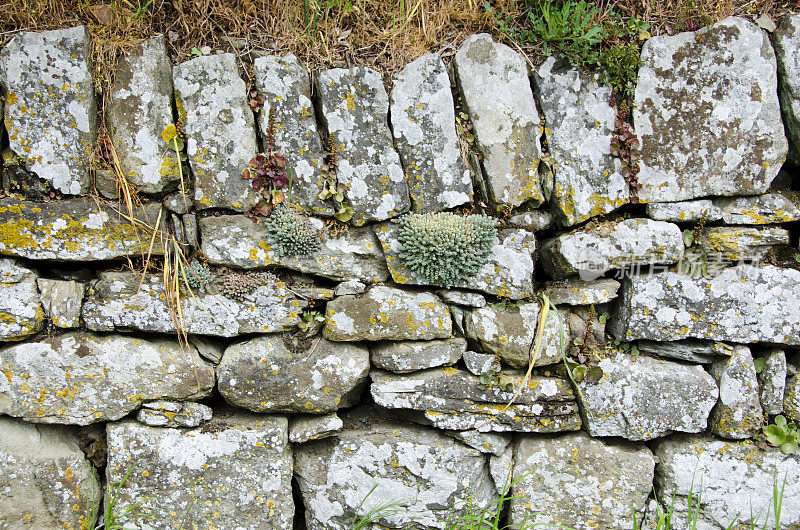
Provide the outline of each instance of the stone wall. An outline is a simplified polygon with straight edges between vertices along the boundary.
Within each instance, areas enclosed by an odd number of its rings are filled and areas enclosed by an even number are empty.
[[[797,258],[800,127],[800,16],[793,16],[770,34],[744,19],[730,18],[695,33],[650,38],[644,45],[632,116],[640,153],[638,184],[632,183],[613,147],[616,111],[596,77],[551,58],[532,70],[521,54],[483,34],[468,37],[447,66],[438,55],[424,55],[393,76],[388,91],[380,74],[364,66],[310,73],[292,56],[262,56],[252,64],[253,81],[265,108],[252,112],[234,54],[205,55],[172,67],[161,36],[133,48],[119,63],[105,118],[120,172],[141,199],[129,209],[112,171],[90,165],[98,113],[89,64],[89,36],[84,27],[15,36],[0,53],[4,137],[0,213],[0,528],[91,528],[103,491],[134,528],[349,528],[358,514],[392,501],[403,505],[381,514],[380,527],[436,528],[499,499],[511,482],[505,520],[580,528],[632,528],[632,514],[652,525],[655,511],[675,503],[676,521],[687,521],[692,492],[703,491],[698,528],[726,528],[732,522],[774,525],[773,484],[785,484],[780,529],[800,526],[800,457],[759,442],[762,426],[779,414],[800,423],[800,273]],[[487,258],[474,275],[445,288],[406,264],[399,220],[406,212],[487,211],[499,224]],[[286,202],[305,214],[320,243],[309,254],[289,255],[278,248],[264,219],[247,215],[260,196],[242,172],[271,135],[288,162],[293,180]],[[328,136],[336,143],[338,182],[354,215],[346,225],[333,221],[334,201],[322,199]],[[187,266],[177,294],[159,268]],[[186,132],[182,147],[165,134],[175,122]],[[468,115],[473,143],[455,125]]]

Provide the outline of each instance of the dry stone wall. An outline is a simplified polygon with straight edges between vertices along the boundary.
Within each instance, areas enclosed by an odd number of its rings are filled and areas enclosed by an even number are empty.
[[[657,507],[675,506],[677,520],[690,517],[692,492],[702,491],[698,528],[727,528],[730,523],[774,526],[773,486],[783,487],[780,529],[800,526],[800,457],[758,442],[762,427],[779,415],[800,423],[800,252],[797,247],[800,216],[800,15],[784,18],[772,35],[745,19],[731,18],[693,33],[655,37],[645,42],[631,120],[641,143],[641,190],[632,192],[611,149],[616,113],[599,78],[553,57],[532,69],[519,53],[484,34],[467,38],[448,66],[437,54],[422,56],[386,81],[367,66],[310,73],[294,56],[261,56],[254,63],[252,82],[264,106],[254,113],[233,54],[210,54],[172,66],[160,35],[132,48],[119,64],[105,118],[121,174],[140,199],[126,208],[127,196],[107,168],[89,168],[98,110],[89,67],[89,35],[84,27],[16,35],[0,52],[3,195],[0,206],[0,528],[93,528],[104,491],[130,528],[348,529],[359,515],[391,502],[401,507],[380,513],[379,527],[436,529],[508,494],[515,498],[502,514],[507,524],[536,523],[554,528],[632,528],[634,516],[652,528]],[[496,225],[475,274],[442,286],[409,262],[408,215],[486,212]],[[283,200],[316,240],[307,253],[288,253],[268,215],[248,215],[262,193],[242,173],[255,155],[273,144],[286,160],[291,182]],[[442,231],[432,219],[426,226],[444,249],[475,227]],[[456,107],[469,115],[474,143],[459,136]],[[348,223],[333,220],[343,204],[353,208]]]

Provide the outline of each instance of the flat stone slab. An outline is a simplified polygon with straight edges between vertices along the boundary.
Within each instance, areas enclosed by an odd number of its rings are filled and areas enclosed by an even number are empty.
[[[131,223],[127,212],[121,212],[110,206],[96,203],[86,197],[46,203],[37,203],[5,198],[0,200],[0,255],[14,256],[35,260],[78,261],[94,261],[146,256],[161,204],[151,204],[135,209],[134,214],[137,224]],[[157,236],[152,249],[152,256],[163,255],[163,248]]]
[[[616,307],[609,320],[609,330],[621,341],[644,339],[660,341],[673,341],[692,337],[696,338],[744,343],[762,342],[800,345],[800,310],[796,301],[800,299],[800,271],[769,266],[759,267],[740,266],[724,269],[715,277],[694,279],[687,275],[671,272],[628,278],[623,281]]]
[[[464,431],[445,431],[446,434],[483,453],[496,456],[502,456],[508,448],[512,446],[512,435],[489,432],[481,432],[474,430],[468,430]]]
[[[347,231],[335,236],[325,233],[320,249],[306,256],[280,256],[267,242],[267,232],[264,226],[244,216],[201,217],[199,224],[203,237],[201,250],[211,263],[248,269],[269,266],[279,266],[340,281],[354,279],[370,282],[382,282],[389,279],[389,274],[378,239],[369,227],[350,227]],[[322,219],[309,218],[310,226],[321,231],[324,226]]]
[[[217,369],[218,388],[220,393],[231,404],[261,413],[280,412],[323,414],[354,405],[358,400],[369,371],[369,351],[364,347],[347,343],[334,343],[321,338],[315,339],[307,351],[291,351],[285,344],[281,334],[257,336],[247,341],[234,344],[227,348]]]
[[[392,144],[392,135],[388,126],[389,100],[379,73],[367,67],[356,67],[349,69],[331,69],[320,72],[316,79],[316,86],[321,102],[321,117],[338,147],[337,179],[346,186],[345,198],[353,209],[353,224],[360,226],[367,222],[384,220],[408,211],[410,207],[407,185],[399,157]]]
[[[708,222],[722,220],[722,211],[716,203],[710,199],[697,199],[677,202],[665,202],[663,203],[653,202],[646,205],[646,210],[647,216],[655,220],[675,222],[688,222],[704,220]]]
[[[785,15],[781,20],[777,29],[773,34],[773,40],[777,61],[779,88],[779,96],[783,113],[783,118],[790,144],[789,158],[796,165],[800,165],[800,15]]]
[[[137,409],[143,402],[164,399],[192,399],[209,396],[214,388],[214,368],[202,360],[193,347],[181,346],[174,340],[146,340],[118,335],[99,336],[81,332],[72,332],[57,337],[11,346],[0,350],[0,366],[5,377],[0,380],[0,413],[34,422],[85,425],[99,421],[116,420]]]
[[[664,436],[672,431],[691,432],[702,432],[706,429],[708,417],[719,396],[719,391],[713,378],[699,366],[692,366],[640,356],[617,353],[614,357],[601,360],[599,366],[603,371],[603,376],[597,384],[584,381],[578,383],[582,415],[589,434],[593,436],[618,436],[631,440],[648,440]]]
[[[231,53],[201,56],[173,67],[173,81],[179,117],[184,123],[187,139],[187,152],[191,168],[195,178],[195,204],[198,209],[221,207],[245,212],[257,203],[259,197],[250,180],[242,178],[242,172],[257,151],[257,146],[253,114],[246,100],[246,85],[239,76],[235,55]]]
[[[637,346],[640,352],[653,356],[684,361],[697,364],[709,364],[715,360],[719,355],[731,355],[730,347],[721,343],[717,343],[706,341],[689,340],[665,342],[643,340],[637,342]]]
[[[181,306],[184,332],[191,334],[231,337],[248,333],[266,333],[280,331],[299,322],[302,309],[309,303],[294,296],[283,282],[258,286],[244,301],[237,301],[219,292],[217,284],[213,284],[210,292],[195,292],[192,296],[184,289],[181,293]],[[94,285],[83,306],[83,319],[89,329],[96,331],[107,331],[122,329],[170,333],[176,332],[176,317],[166,300],[162,276],[157,274],[147,274],[142,282],[141,274],[122,272],[101,273],[100,280]]]
[[[709,261],[716,259],[735,261],[745,260],[750,261],[759,261],[765,257],[770,250],[777,246],[788,245],[790,241],[789,233],[785,228],[775,227],[720,226],[703,228],[699,243],[710,257]]]
[[[449,290],[444,289],[436,291],[436,294],[440,296],[446,303],[467,307],[482,307],[486,306],[486,300],[485,296],[479,293],[461,290]]]
[[[711,431],[721,437],[732,439],[750,439],[760,432],[764,419],[764,413],[760,403],[759,388],[756,371],[750,349],[746,346],[737,345],[732,347],[731,356],[717,359],[711,364],[709,371],[716,381],[719,388],[720,399],[713,411],[710,420]]]
[[[152,427],[168,427],[172,428],[183,427],[192,428],[212,419],[213,413],[211,408],[200,403],[191,402],[165,401],[161,400],[144,404],[137,414],[137,421]]]
[[[786,157],[788,148],[780,112],[775,55],[768,34],[753,23],[737,17],[731,17],[698,31],[648,38],[643,47],[633,110],[634,129],[641,142],[641,159],[638,180],[642,187],[639,193],[641,201],[671,202],[713,195],[750,195],[764,193],[777,174]]]
[[[404,373],[447,365],[452,365],[460,360],[467,347],[466,339],[459,337],[449,339],[421,341],[389,341],[377,344],[370,348],[370,358],[373,365],[378,368],[398,373]]]
[[[26,167],[64,194],[76,195],[88,192],[91,186],[90,159],[94,145],[96,120],[96,103],[90,70],[90,36],[85,26],[41,32],[24,32],[12,38],[0,52],[0,75],[6,90],[5,123],[11,149],[25,160]]]
[[[465,279],[453,287],[474,289],[498,296],[515,299],[525,298],[533,295],[533,281],[534,263],[533,254],[536,249],[535,235],[523,229],[506,229],[498,231],[498,236],[495,240],[486,263],[480,268],[474,277]],[[393,279],[396,283],[408,285],[436,285],[422,281],[404,264],[400,254],[402,247],[398,239],[399,227],[395,223],[389,222],[375,225],[375,232],[382,246],[386,262]]]
[[[414,211],[420,213],[432,212],[455,208],[471,202],[473,191],[471,174],[462,159],[455,127],[455,111],[447,68],[438,54],[427,54],[408,64],[394,75],[390,111],[393,134],[404,169]]]
[[[541,156],[540,138],[542,127],[529,81],[527,64],[522,56],[507,46],[494,41],[490,35],[484,33],[471,36],[462,45],[456,53],[454,63],[457,80],[474,129],[476,144],[483,156],[482,163],[491,200],[499,206],[517,207],[529,201],[535,208],[544,202],[538,175],[538,167]]]
[[[611,142],[615,134],[616,109],[610,104],[612,89],[599,83],[599,74],[582,73],[579,69],[557,61],[554,57],[548,57],[533,73],[546,124],[547,137],[551,154],[555,162],[554,181],[550,202],[559,223],[564,226],[572,226],[593,217],[609,213],[627,203],[630,196],[628,183],[620,172],[622,162],[611,155]]]
[[[289,441],[297,444],[330,437],[338,434],[341,430],[343,426],[343,422],[336,413],[331,413],[326,415],[292,415],[289,420]]]
[[[0,258],[0,340],[7,341],[19,341],[36,334],[45,326],[45,313],[40,303],[36,275],[29,269],[22,266],[14,260],[6,258]]]
[[[441,429],[460,430],[531,432],[556,432],[580,429],[581,424],[574,395],[568,382],[562,379],[533,376],[510,406],[506,407],[523,381],[525,375],[520,372],[502,372],[495,382],[483,385],[478,377],[458,368],[437,368],[411,374],[401,375],[375,370],[371,371],[372,384],[370,388],[371,395],[377,404],[386,408],[422,411],[426,420]]]
[[[449,338],[452,331],[452,320],[447,306],[435,295],[422,292],[411,292],[384,286],[374,286],[363,295],[348,295],[339,297],[329,302],[326,307],[326,323],[323,331],[326,338],[333,341],[424,340]]]
[[[55,327],[69,329],[79,327],[81,322],[80,318],[83,300],[85,293],[85,285],[79,282],[38,278],[37,283],[44,312]]]
[[[769,190],[766,194],[757,196],[720,199],[713,201],[720,209],[724,223],[734,225],[758,225],[782,223],[800,220],[800,195],[789,191],[778,192]]]
[[[121,524],[148,521],[171,526],[205,527],[212,522],[222,528],[257,528],[283,530],[292,526],[294,507],[291,490],[292,456],[287,433],[286,417],[255,415],[238,412],[217,415],[215,420],[198,429],[153,428],[128,420],[107,425],[108,445],[107,494],[131,471],[115,498]],[[129,515],[125,515],[127,509],[137,505]]]
[[[604,278],[588,281],[573,278],[545,284],[544,292],[554,305],[562,305],[581,306],[606,303],[616,298],[620,283],[613,279]]]

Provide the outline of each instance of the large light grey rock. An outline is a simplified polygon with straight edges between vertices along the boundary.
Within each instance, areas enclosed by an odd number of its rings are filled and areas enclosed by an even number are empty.
[[[673,341],[691,337],[744,343],[761,342],[783,343],[793,345],[800,345],[800,308],[796,302],[800,297],[800,271],[769,266],[759,267],[742,265],[724,269],[716,277],[695,279],[687,275],[671,272],[628,278],[623,281],[616,307],[609,320],[609,329],[621,341],[644,339],[660,341]]]
[[[37,333],[45,326],[45,313],[40,302],[36,275],[30,270],[22,266],[14,260],[6,258],[0,258],[0,340],[7,341],[15,341],[22,340]]]
[[[641,142],[641,160],[638,181],[643,186],[639,193],[643,202],[671,202],[712,195],[743,195],[764,193],[777,174],[786,157],[788,147],[781,118],[777,92],[777,79],[775,55],[768,34],[753,23],[737,17],[731,17],[698,31],[650,38],[643,46],[633,109],[635,131]]]
[[[592,217],[608,213],[620,207],[629,201],[629,185],[620,172],[621,166],[620,160],[611,155],[611,141],[615,134],[616,109],[610,104],[612,87],[601,85],[598,80],[600,74],[589,74],[549,57],[533,74],[547,127],[550,151],[555,163],[553,188],[550,201],[558,221],[563,226],[575,225]]]
[[[317,128],[314,108],[311,99],[311,86],[308,72],[291,53],[282,57],[274,56],[258,57],[253,64],[255,86],[265,103],[258,116],[258,124],[262,138],[267,138],[270,110],[275,114],[275,149],[286,157],[291,174],[292,184],[288,200],[305,211],[317,215],[333,215],[332,203],[320,200],[317,196],[322,189],[320,170],[324,160],[324,151]]]
[[[11,346],[0,351],[0,365],[5,376],[0,381],[0,413],[39,423],[53,423],[87,425],[94,422],[118,419],[137,409],[142,402],[163,399],[191,399],[210,395],[214,385],[213,367],[204,362],[193,347],[180,346],[176,341],[163,339],[147,340],[117,335],[100,336],[84,333],[72,332],[53,338]]]
[[[647,204],[646,209],[647,216],[656,220],[675,222],[687,222],[704,220],[710,222],[722,219],[722,212],[715,202],[709,199],[698,199],[685,201],[660,203],[656,202]]]
[[[719,388],[719,400],[710,417],[711,431],[721,437],[733,439],[748,439],[760,431],[764,418],[760,400],[757,376],[752,356],[747,346],[734,346],[731,357],[715,360],[711,365],[709,371],[716,380]]]
[[[576,230],[544,241],[540,249],[540,260],[546,272],[555,279],[561,279],[578,273],[583,280],[592,280],[612,269],[647,266],[653,264],[670,264],[678,262],[684,254],[684,244],[680,228],[675,224],[642,218],[605,223]]]
[[[289,419],[289,441],[298,444],[329,437],[337,435],[341,430],[343,426],[343,422],[336,413],[331,413],[324,415],[292,415]]]
[[[735,225],[758,225],[790,222],[800,220],[800,207],[798,207],[798,195],[790,191],[769,191],[765,194],[756,196],[716,199],[713,203],[720,208],[724,223]]]
[[[453,287],[474,289],[505,298],[518,299],[533,296],[534,253],[536,249],[536,242],[533,234],[523,229],[503,229],[498,231],[498,236],[494,241],[487,261],[473,277],[465,279]],[[390,222],[375,225],[375,232],[381,243],[392,278],[396,283],[410,285],[434,285],[421,280],[406,266],[400,256],[402,246],[398,239],[399,228],[395,223]]]
[[[91,513],[97,513],[101,499],[101,492],[96,471],[80,449],[78,437],[63,427],[55,426],[34,425],[6,417],[0,417],[0,525],[4,528],[35,528],[39,530],[60,530],[64,528],[94,528],[95,520],[90,517]]]
[[[239,76],[235,54],[227,54],[201,56],[178,65],[173,70],[173,81],[179,117],[185,125],[189,163],[195,178],[195,204],[198,209],[219,207],[242,211],[246,211],[256,204],[259,198],[250,181],[242,177],[242,172],[256,153],[257,147],[253,114],[246,100],[246,85]]]
[[[244,216],[201,217],[199,224],[203,237],[201,250],[211,263],[248,269],[276,265],[298,271],[339,280],[357,279],[369,282],[387,281],[389,275],[380,244],[370,227],[350,227],[346,232],[333,236],[325,233],[320,249],[306,256],[280,256],[266,241],[268,234],[263,226]],[[320,231],[324,226],[322,220],[309,217],[310,225]]]
[[[398,154],[394,150],[388,125],[389,101],[379,72],[366,67],[356,67],[349,69],[333,69],[320,72],[315,81],[321,104],[321,117],[338,148],[338,181],[346,185],[345,197],[353,209],[353,222],[357,227],[367,222],[385,220],[407,211],[410,207],[407,185]]]
[[[344,530],[351,528],[355,518],[383,504],[401,502],[400,509],[387,511],[378,515],[375,525],[387,528],[445,529],[447,520],[458,520],[467,513],[467,500],[481,507],[497,499],[491,483],[484,454],[430,428],[402,425],[395,422],[376,421],[360,428],[349,426],[337,437],[295,447],[295,473],[306,510],[306,525],[309,530],[335,529]]]
[[[384,286],[374,286],[363,295],[348,295],[336,298],[327,304],[326,309],[325,337],[333,341],[384,340],[426,340],[450,337],[452,329],[452,320],[447,307],[436,295],[424,292],[412,292]]]
[[[358,399],[369,372],[369,352],[365,347],[344,343],[336,343],[320,338],[314,340],[308,351],[293,351],[288,348],[280,334],[259,336],[244,342],[233,344],[226,349],[221,362],[217,368],[218,388],[223,397],[231,404],[261,413],[278,412],[287,412],[323,414],[354,405]]]
[[[457,79],[474,128],[476,143],[483,156],[482,164],[491,198],[498,206],[516,207],[528,201],[536,207],[544,201],[538,174],[541,151],[539,140],[542,128],[528,77],[528,69],[524,58],[509,47],[496,42],[487,33],[470,36],[462,45],[455,56],[454,64]]]
[[[133,470],[115,495],[119,523],[157,524],[161,528],[177,526],[205,528],[212,524],[221,528],[262,529],[282,530],[291,528],[294,510],[291,488],[292,456],[287,433],[286,417],[237,413],[215,414],[215,419],[199,429],[152,428],[130,420],[107,424],[108,441],[107,496],[129,471]],[[135,506],[127,516],[125,510]]]
[[[63,194],[77,195],[89,191],[91,184],[90,159],[94,145],[96,121],[96,101],[90,73],[90,37],[85,26],[41,32],[21,33],[10,40],[0,52],[0,79],[5,84],[6,94],[5,123],[11,149],[24,159],[27,167]]]
[[[394,75],[390,111],[393,133],[404,169],[414,211],[422,213],[449,209],[470,203],[473,191],[471,174],[462,159],[455,127],[455,111],[447,68],[438,54],[427,54],[410,63]]]
[[[389,341],[377,344],[370,348],[370,356],[372,364],[378,368],[395,372],[402,373],[455,364],[466,350],[467,344],[464,338],[457,337],[452,339],[421,341]]]
[[[629,444],[612,444],[594,439],[584,432],[561,435],[555,438],[525,437],[518,442],[514,457],[512,499],[510,503],[510,525],[538,525],[555,528],[561,525],[578,530],[610,529],[628,530],[631,524],[632,510],[640,515],[651,492],[655,461],[648,447]]]
[[[800,14],[784,16],[777,29],[773,34],[773,40],[777,60],[779,87],[779,96],[783,113],[783,118],[790,144],[790,160],[796,165],[800,165]]]
[[[767,353],[762,369],[758,376],[760,392],[760,402],[763,409],[764,413],[771,415],[782,414],[784,407],[784,395],[786,387],[787,375],[787,364],[785,351],[777,348]]]
[[[554,282],[548,282],[545,286],[544,292],[554,305],[576,305],[581,306],[606,303],[616,298],[620,283],[614,279],[604,278],[588,281],[573,278]]]
[[[769,251],[777,246],[788,245],[790,241],[789,233],[786,229],[772,226],[764,227],[732,226],[717,226],[704,228],[701,234],[699,243],[709,256],[709,262],[715,259],[722,260],[737,261],[744,260],[757,262],[764,258]]]
[[[128,182],[143,193],[157,193],[178,186],[180,182],[179,162],[173,146],[162,139],[162,131],[173,122],[172,109],[173,86],[171,65],[163,35],[158,35],[133,46],[117,61],[106,116],[111,138],[117,149],[120,166]],[[186,173],[183,181],[188,184],[189,177]]]
[[[80,326],[80,319],[82,304],[85,293],[85,285],[78,282],[38,278],[37,283],[44,312],[54,326],[61,328],[76,328]]]
[[[524,372],[501,372],[496,380],[484,385],[477,376],[456,368],[437,368],[411,374],[400,375],[374,370],[370,374],[373,381],[370,390],[375,403],[386,408],[419,411],[428,422],[441,429],[456,430],[477,430],[481,432],[552,432],[578,430],[581,424],[573,392],[568,382],[562,379],[534,376],[512,401],[517,389],[524,382]]]
[[[712,377],[702,367],[682,364],[640,356],[618,353],[612,357],[600,361],[599,366],[603,371],[603,378],[595,384],[584,380],[578,383],[579,397],[582,403],[581,412],[589,434],[593,436],[619,436],[631,440],[648,440],[663,436],[673,431],[690,432],[701,432],[706,429],[708,417],[719,396],[719,391]]]
[[[163,276],[156,274],[146,274],[143,281],[141,275],[127,272],[108,272],[102,274],[84,303],[82,317],[88,328],[95,331],[110,331],[116,329],[130,329],[154,332],[175,333],[177,324],[187,333],[228,337],[249,333],[266,333],[280,331],[299,322],[301,310],[309,304],[306,300],[298,299],[283,282],[262,285],[256,288],[245,301],[238,301],[218,292],[216,284],[209,286],[210,292],[194,292],[193,296],[182,290],[181,297],[182,322],[167,301],[164,289]]]
[[[727,529],[735,520],[738,528],[750,527],[748,523],[753,522],[756,528],[776,528],[773,501],[774,486],[781,489],[784,485],[780,529],[786,530],[800,526],[800,454],[784,455],[777,449],[758,450],[754,445],[716,440],[705,437],[678,436],[655,442],[654,451],[659,463],[655,476],[655,490],[662,509],[672,506],[674,492],[673,528],[688,528],[689,503],[688,499],[689,491],[693,492],[692,510],[697,511],[698,493],[703,491],[696,528],[704,530]]]

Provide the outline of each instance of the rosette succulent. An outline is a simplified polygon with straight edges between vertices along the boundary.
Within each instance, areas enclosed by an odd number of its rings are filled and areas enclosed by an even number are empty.
[[[318,232],[312,228],[306,217],[295,210],[279,203],[272,210],[263,222],[268,234],[268,242],[280,256],[301,256],[310,254],[319,248],[320,240]]]

